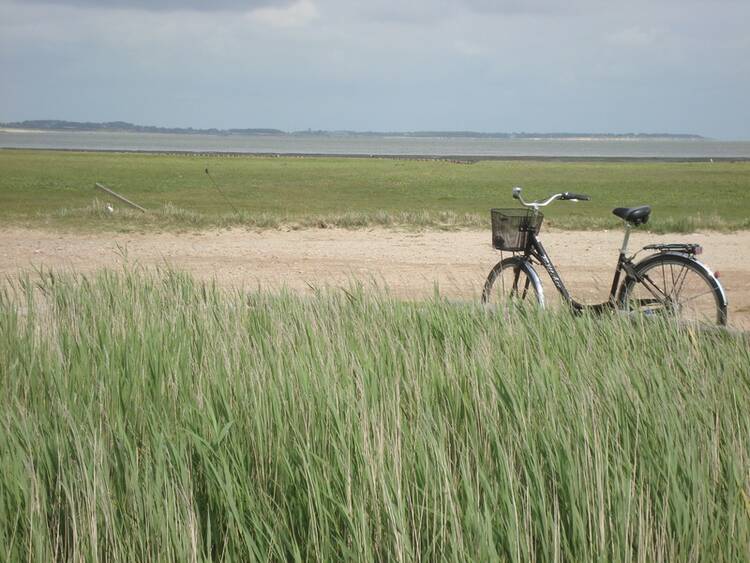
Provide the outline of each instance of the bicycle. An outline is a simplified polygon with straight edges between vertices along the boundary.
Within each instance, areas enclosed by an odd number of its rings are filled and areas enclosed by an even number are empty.
[[[646,315],[676,318],[682,321],[710,324],[727,325],[727,301],[725,292],[716,275],[704,264],[696,258],[704,249],[697,243],[649,244],[628,257],[628,243],[632,229],[648,222],[652,207],[646,205],[635,207],[614,209],[613,213],[623,220],[625,232],[613,278],[608,300],[602,303],[585,305],[573,299],[537,235],[543,220],[542,208],[557,200],[579,201],[591,200],[590,196],[567,192],[555,194],[546,199],[527,202],[521,197],[521,187],[513,187],[512,197],[520,202],[523,208],[491,210],[493,246],[496,250],[513,252],[512,257],[502,258],[489,273],[482,292],[482,304],[521,302],[534,302],[543,308],[545,304],[543,286],[534,267],[535,263],[543,266],[563,300],[575,313],[613,311],[638,312]],[[633,260],[643,251],[653,252],[637,263]]]

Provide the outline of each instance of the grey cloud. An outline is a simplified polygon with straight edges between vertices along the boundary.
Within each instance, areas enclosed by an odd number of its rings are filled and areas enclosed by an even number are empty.
[[[527,13],[531,14],[548,13],[558,13],[575,12],[580,5],[586,2],[580,0],[576,0],[562,4],[558,1],[548,0],[462,0],[462,2],[467,8],[478,13],[497,14],[518,14]]]
[[[228,11],[243,12],[266,7],[286,7],[293,3],[293,0],[27,0],[25,4],[34,4],[102,9],[129,9],[165,12],[166,11],[194,11],[207,12]]]
[[[430,25],[438,21],[451,20],[457,17],[477,15],[495,17],[525,15],[554,15],[577,14],[585,10],[595,9],[598,5],[595,0],[570,0],[566,3],[562,3],[557,0],[411,0],[407,2],[400,0],[381,0],[359,4],[352,4],[344,0],[325,0],[335,4],[337,10],[357,13],[369,20],[390,23],[400,23],[422,25]]]

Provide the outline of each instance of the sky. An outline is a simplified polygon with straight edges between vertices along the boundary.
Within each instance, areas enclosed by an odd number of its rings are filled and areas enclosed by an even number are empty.
[[[309,129],[376,131],[465,130],[488,132],[661,132],[698,134],[720,139],[750,139],[750,0],[371,0],[367,2],[339,0],[0,0],[0,120],[57,119],[80,121],[121,121],[169,127],[224,128],[267,127],[290,131]]]

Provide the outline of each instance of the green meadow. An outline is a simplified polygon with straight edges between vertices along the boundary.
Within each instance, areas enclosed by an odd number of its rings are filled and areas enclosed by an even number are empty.
[[[562,228],[608,228],[618,224],[611,212],[613,207],[651,204],[654,209],[649,227],[657,232],[705,229],[730,230],[750,228],[750,162],[634,162],[484,161],[468,164],[450,162],[382,159],[216,156],[0,150],[0,220],[7,224],[66,229],[148,230],[153,229],[197,229],[221,227],[274,228],[281,226],[321,227],[334,226],[354,228],[378,225],[418,228],[488,227],[488,209],[515,205],[509,194],[514,185],[523,185],[526,198],[538,198],[560,191],[575,191],[590,194],[594,200],[583,203],[559,202],[548,209],[546,223]],[[150,210],[145,216],[93,189],[97,180]],[[115,213],[107,213],[104,204],[113,201]]]
[[[747,337],[718,332],[701,333],[642,318],[572,316],[528,310],[488,312],[476,306],[456,306],[436,297],[424,303],[405,303],[368,288],[320,289],[309,295],[227,292],[172,271],[141,272],[124,269],[82,278],[48,273],[8,281],[0,293],[0,559],[14,561],[742,561],[750,551],[750,348]]]

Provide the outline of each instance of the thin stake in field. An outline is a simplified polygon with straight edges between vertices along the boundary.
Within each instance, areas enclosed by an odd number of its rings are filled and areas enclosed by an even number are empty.
[[[132,207],[144,213],[148,213],[146,209],[133,202],[109,188],[100,183],[95,183],[95,187],[108,194],[114,197]]]
[[[240,215],[239,211],[237,209],[222,190],[220,189],[218,185],[210,174],[207,166],[205,169],[205,173],[211,181],[215,189],[220,193],[227,203],[231,206],[235,213],[235,214]]]

